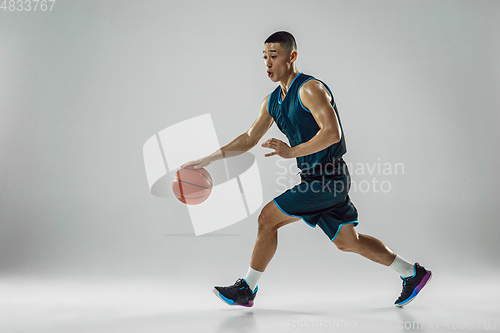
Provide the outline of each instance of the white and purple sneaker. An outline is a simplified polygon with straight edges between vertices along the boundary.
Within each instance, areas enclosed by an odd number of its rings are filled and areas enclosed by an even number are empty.
[[[225,303],[231,305],[236,305],[248,307],[252,307],[254,299],[258,290],[258,286],[252,291],[245,280],[240,278],[236,281],[234,285],[226,287],[215,286],[213,290],[214,294]]]
[[[401,294],[399,298],[395,302],[395,306],[402,307],[410,303],[418,294],[421,290],[430,280],[432,276],[432,272],[427,270],[423,267],[418,264],[420,263],[415,263],[414,268],[415,271],[414,275],[406,278],[402,278],[403,282],[403,289]]]

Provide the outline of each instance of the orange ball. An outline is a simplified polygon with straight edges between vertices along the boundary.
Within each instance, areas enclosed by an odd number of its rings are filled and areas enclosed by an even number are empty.
[[[174,176],[172,184],[172,189],[178,200],[185,204],[192,205],[196,205],[205,201],[211,193],[213,185],[211,176],[205,168],[196,169],[193,167],[186,167],[178,170]]]

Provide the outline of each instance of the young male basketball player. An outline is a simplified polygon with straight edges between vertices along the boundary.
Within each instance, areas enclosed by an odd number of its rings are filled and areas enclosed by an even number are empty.
[[[392,268],[399,273],[403,281],[403,290],[395,305],[403,306],[411,302],[431,277],[431,272],[418,264],[411,264],[393,252],[376,238],[356,232],[354,227],[358,224],[357,211],[349,198],[350,178],[347,166],[342,158],[346,150],[345,139],[336,104],[332,93],[326,84],[311,76],[298,72],[295,62],[298,54],[295,39],[290,33],[282,31],[273,34],[265,41],[263,55],[268,77],[279,85],[273,92],[264,98],[258,117],[248,131],[239,136],[227,145],[210,155],[182,165],[198,168],[204,167],[219,159],[237,155],[249,150],[257,144],[274,122],[287,137],[290,145],[278,139],[272,138],[264,142],[261,146],[274,150],[264,156],[278,155],[283,158],[296,158],[298,167],[301,171],[301,183],[283,193],[264,206],[258,218],[258,233],[247,275],[243,278],[238,279],[234,285],[226,287],[214,287],[214,293],[224,302],[231,305],[252,306],[258,289],[257,283],[275,253],[277,246],[277,229],[301,219],[313,228],[318,225],[341,251],[355,252],[373,261]]]

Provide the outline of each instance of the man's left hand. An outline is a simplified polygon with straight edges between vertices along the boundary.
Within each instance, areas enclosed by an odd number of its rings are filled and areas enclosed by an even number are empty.
[[[268,140],[261,145],[263,147],[274,149],[274,152],[269,153],[264,155],[266,156],[264,157],[269,157],[275,155],[279,155],[280,157],[287,158],[291,158],[293,157],[292,153],[293,147],[292,149],[289,145],[282,141],[278,139],[274,138]]]

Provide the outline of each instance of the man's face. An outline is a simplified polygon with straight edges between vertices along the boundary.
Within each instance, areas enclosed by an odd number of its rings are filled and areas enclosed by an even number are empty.
[[[285,79],[289,74],[292,67],[292,53],[288,53],[281,47],[279,43],[266,43],[264,45],[263,56],[267,71],[268,77],[274,82],[278,82]]]

